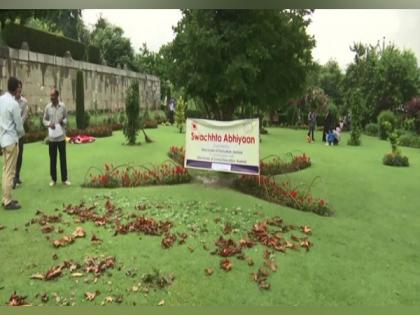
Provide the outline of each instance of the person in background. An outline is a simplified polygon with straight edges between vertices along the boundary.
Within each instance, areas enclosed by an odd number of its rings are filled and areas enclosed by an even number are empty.
[[[314,136],[314,132],[316,125],[316,115],[314,111],[310,111],[308,115],[308,130],[307,139],[309,143],[313,142],[315,141]]]
[[[338,145],[341,140],[341,130],[342,130],[339,123],[333,131],[334,137],[333,143],[334,145]]]
[[[67,123],[67,111],[64,103],[59,101],[59,91],[53,87],[50,94],[51,103],[47,104],[44,111],[43,122],[46,127],[48,127],[48,136],[51,180],[49,186],[56,186],[57,176],[56,166],[57,162],[57,150],[59,151],[60,159],[61,180],[64,185],[69,186],[72,184],[68,181],[66,153],[65,131],[65,127]]]
[[[13,200],[11,194],[13,183],[15,177],[16,165],[19,148],[18,146],[19,138],[24,135],[24,130],[19,105],[16,100],[15,97],[20,88],[18,79],[14,77],[10,77],[8,81],[8,92],[4,93],[0,98],[0,140],[3,156],[2,190],[3,209],[10,210],[20,209],[22,207],[17,200]]]
[[[174,124],[174,120],[175,106],[175,102],[173,98],[171,98],[168,105],[169,109],[169,120],[172,126]]]
[[[27,100],[22,95],[22,83],[23,82],[19,81],[19,88],[15,96],[16,101],[18,102],[23,125],[24,125],[28,117],[28,110],[29,112]],[[19,149],[16,166],[16,170],[13,185],[13,189],[22,184],[22,182],[20,178],[20,173],[22,165],[23,160],[23,156],[24,138],[20,136],[19,140],[19,144],[18,142]]]
[[[328,141],[326,139],[326,136],[328,133],[332,128],[332,115],[330,110],[329,109],[325,117],[324,123],[323,134],[322,141],[324,142]]]

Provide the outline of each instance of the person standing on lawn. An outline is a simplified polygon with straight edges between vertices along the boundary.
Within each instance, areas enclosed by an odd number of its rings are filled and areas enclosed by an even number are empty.
[[[10,210],[21,209],[21,206],[17,200],[13,200],[11,194],[13,183],[15,177],[16,165],[19,148],[18,146],[19,138],[24,135],[24,130],[19,105],[15,98],[16,94],[21,93],[17,90],[20,90],[19,81],[16,77],[10,77],[8,81],[8,91],[0,97],[0,140],[3,156],[2,190],[2,200],[4,209]]]
[[[59,101],[59,92],[56,88],[52,88],[50,95],[51,102],[47,104],[44,111],[43,122],[46,127],[48,127],[48,139],[50,163],[50,175],[51,177],[50,186],[55,186],[57,181],[57,172],[56,168],[57,160],[57,149],[60,156],[60,166],[62,183],[67,186],[72,185],[68,180],[66,155],[65,128],[67,121],[67,111],[64,103]]]
[[[307,134],[309,142],[313,142],[315,141],[314,137],[314,133],[316,126],[316,115],[315,111],[310,111],[308,115],[308,134]]]
[[[15,177],[14,180],[13,185],[13,189],[15,189],[18,185],[22,184],[22,182],[20,178],[20,173],[22,165],[23,159],[23,155],[24,137],[20,137],[18,145],[19,149],[17,160]],[[26,120],[28,117],[28,110],[29,112],[27,100],[21,95],[22,93],[22,83],[23,82],[19,81],[19,87],[20,87],[17,91],[15,98],[19,105],[21,117],[22,119],[22,124],[24,125]]]

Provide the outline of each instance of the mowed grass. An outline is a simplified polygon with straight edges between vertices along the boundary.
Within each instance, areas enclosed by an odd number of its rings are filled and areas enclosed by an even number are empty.
[[[334,217],[323,217],[272,204],[221,186],[205,185],[197,182],[174,186],[141,187],[132,189],[88,189],[80,187],[90,166],[102,167],[106,161],[116,165],[127,163],[134,165],[164,162],[170,145],[183,145],[185,136],[178,133],[174,127],[160,127],[148,132],[155,142],[131,147],[125,145],[122,133],[116,132],[112,138],[99,139],[93,144],[67,146],[69,177],[73,185],[69,187],[49,187],[49,163],[47,146],[41,143],[27,144],[25,148],[22,175],[23,185],[13,193],[24,208],[16,212],[0,210],[0,222],[5,228],[0,231],[0,304],[6,303],[13,291],[28,297],[27,301],[34,305],[42,304],[38,295],[47,293],[50,298],[46,305],[69,303],[79,305],[100,304],[108,296],[123,296],[122,304],[156,305],[164,299],[165,305],[294,305],[417,305],[420,288],[420,254],[418,244],[420,237],[420,150],[403,148],[403,152],[410,159],[410,168],[395,168],[382,165],[382,156],[391,149],[389,143],[363,135],[361,147],[353,147],[342,144],[336,147],[328,147],[319,141],[321,134],[316,134],[317,143],[305,144],[305,131],[271,128],[261,143],[261,157],[273,154],[283,156],[288,152],[306,152],[314,164],[306,170],[276,177],[277,181],[287,180],[303,188],[310,186],[314,195],[327,200],[336,212]],[[104,196],[108,196],[128,214],[133,213],[174,221],[174,231],[188,232],[190,236],[184,245],[175,245],[168,250],[161,247],[161,238],[134,233],[114,236],[113,232],[89,223],[77,224],[64,213],[63,218],[69,225],[61,224],[67,236],[79,225],[87,231],[87,237],[63,248],[54,248],[36,224],[25,226],[34,216],[38,209],[50,214],[62,213],[63,204],[82,202],[104,204]],[[228,273],[219,268],[220,257],[209,254],[215,248],[214,243],[222,233],[222,224],[228,222],[235,224],[240,232],[231,235],[235,240],[250,231],[255,221],[279,215],[289,224],[309,225],[314,233],[309,237],[314,244],[308,253],[304,250],[274,254],[279,268],[269,276],[270,290],[261,290],[249,275],[262,265],[264,248],[258,245],[245,253],[254,259],[255,265],[250,267],[244,262],[232,257],[233,269]],[[91,275],[78,278],[71,277],[67,270],[56,280],[44,281],[30,279],[32,274],[45,272],[51,267],[69,259],[82,263],[87,256],[111,255],[116,257],[117,265],[95,280]],[[173,274],[176,280],[168,287],[142,291],[142,275],[153,272],[155,267],[164,275]],[[155,206],[143,213],[133,208],[141,201]],[[84,293],[100,291],[94,301],[85,301]],[[101,245],[92,245],[90,239],[93,233],[104,240]],[[204,268],[214,268],[213,276],[205,276]],[[193,225],[199,230],[194,237],[190,230]],[[51,233],[51,239],[60,238],[63,234]],[[216,217],[221,217],[221,224],[213,222]],[[209,252],[202,248],[204,244],[210,247]],[[53,254],[59,255],[57,261],[52,258]],[[140,290],[133,289],[140,283]],[[349,136],[344,135],[344,144]]]

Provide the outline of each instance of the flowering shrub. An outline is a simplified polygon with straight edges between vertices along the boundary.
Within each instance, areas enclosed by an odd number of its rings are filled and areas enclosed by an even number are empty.
[[[301,155],[292,156],[292,160],[289,162],[282,161],[279,157],[275,157],[271,160],[267,162],[263,160],[260,161],[260,173],[263,175],[274,175],[283,174],[296,171],[307,168],[307,167],[311,166],[311,162],[309,157],[304,153]]]
[[[185,154],[185,150],[184,147],[180,146],[182,147],[171,146],[169,152],[168,151],[168,156],[177,163],[181,165],[184,165]]]
[[[280,185],[273,180],[266,176],[243,175],[234,182],[234,188],[235,188],[244,193],[250,194],[262,199],[279,204],[304,211],[313,212],[320,215],[329,216],[333,214],[333,211],[328,206],[326,200],[313,198],[308,192],[302,192],[295,188],[291,187],[289,183],[285,182]]]
[[[111,164],[105,164],[103,171],[95,175],[89,173],[89,179],[84,181],[83,187],[102,188],[131,187],[154,185],[167,185],[185,183],[191,181],[192,178],[185,168],[181,166],[166,162],[151,169],[137,167],[121,166],[115,167]]]
[[[401,153],[397,151],[398,152],[393,153],[393,152],[386,154],[383,159],[383,163],[384,165],[395,166],[399,166],[408,167],[409,165],[408,157],[406,156],[401,155]]]

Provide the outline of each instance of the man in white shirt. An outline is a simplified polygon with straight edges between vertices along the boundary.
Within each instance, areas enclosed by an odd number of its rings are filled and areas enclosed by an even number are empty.
[[[12,199],[11,192],[15,175],[17,158],[19,149],[18,146],[19,138],[23,136],[24,132],[19,105],[15,99],[15,94],[20,93],[19,80],[14,77],[10,77],[8,81],[8,91],[0,97],[0,140],[3,156],[2,192],[3,209],[10,210],[20,209],[21,207],[18,201]]]
[[[18,185],[22,184],[22,182],[20,178],[20,173],[22,165],[23,159],[24,138],[20,136],[18,145],[19,147],[19,151],[17,159],[16,170],[15,176],[13,184],[13,189],[15,189]],[[15,96],[15,98],[19,105],[22,121],[23,125],[24,124],[28,117],[29,108],[28,107],[28,103],[26,99],[21,95],[22,91],[22,83],[23,82],[19,81],[19,87],[18,91]]]
[[[60,159],[61,180],[64,185],[70,186],[70,182],[68,181],[66,155],[65,128],[67,121],[67,111],[64,103],[59,101],[59,91],[53,87],[50,94],[51,103],[47,104],[44,111],[43,122],[48,129],[49,154],[50,158],[50,173],[51,177],[50,186],[55,186],[57,179],[56,163],[57,159],[57,150],[59,151]]]

